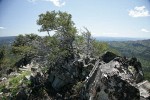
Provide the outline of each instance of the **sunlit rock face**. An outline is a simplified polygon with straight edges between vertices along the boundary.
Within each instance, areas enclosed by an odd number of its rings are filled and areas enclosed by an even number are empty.
[[[150,81],[149,83],[146,79],[145,81],[138,83],[137,86],[140,92],[141,100],[150,100]]]
[[[88,91],[86,93],[84,92],[82,93],[86,96],[83,97],[88,100],[140,100],[141,93],[138,88],[137,83],[143,81],[143,73],[140,62],[138,62],[136,58],[132,58],[130,59],[119,57],[117,57],[112,60],[107,59],[107,63],[103,61],[99,61],[99,64],[95,65],[90,74],[89,78],[86,80],[85,85],[84,91]],[[105,55],[104,55],[105,57],[107,56]]]

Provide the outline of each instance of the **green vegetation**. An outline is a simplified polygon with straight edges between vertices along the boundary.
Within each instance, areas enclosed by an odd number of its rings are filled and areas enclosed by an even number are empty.
[[[39,19],[37,20],[37,24],[41,26],[40,30],[38,31],[45,31],[47,32],[49,36],[50,37],[45,37],[46,41],[44,40],[46,43],[47,41],[46,45],[48,46],[49,52],[49,56],[48,56],[50,64],[52,64],[58,61],[59,60],[63,62],[65,61],[62,59],[69,59],[73,57],[73,41],[75,40],[75,36],[77,31],[74,23],[72,20],[72,16],[66,12],[60,12],[62,11],[55,12],[57,11],[52,11],[50,12],[46,12],[45,14],[41,14],[39,15]],[[52,36],[50,36],[50,33],[48,33],[55,30],[55,34]]]
[[[7,45],[3,45],[0,49],[0,77],[4,76],[3,75],[3,74],[7,74],[6,71],[11,68],[14,68],[14,65],[17,59],[17,56],[14,56],[11,51],[11,47]]]
[[[37,36],[39,35],[33,34],[26,34],[25,36],[21,35],[18,36],[14,42],[12,46],[12,51],[14,54],[24,56],[28,56],[35,55],[36,51],[36,46],[35,48],[36,45],[34,44],[38,41],[40,41],[41,37]]]
[[[79,94],[81,90],[82,87],[83,89],[83,83],[82,82],[77,82],[73,87],[73,91],[74,89],[75,93]]]
[[[52,31],[57,31],[55,32],[61,35],[61,33],[63,37],[67,37],[68,36],[74,38],[75,32],[76,34],[76,29],[74,25],[74,23],[71,18],[72,18],[71,14],[66,13],[68,12],[64,12],[58,11],[59,12],[53,11],[49,12],[48,10],[46,13],[47,14],[40,14],[39,16],[39,20],[37,20],[37,24],[40,25],[41,25],[41,27],[40,31],[47,31],[49,36],[50,36],[49,32]]]
[[[30,71],[26,71],[21,73],[19,74],[21,75],[10,77],[9,79],[5,81],[0,84],[0,91],[1,93],[3,89],[6,89],[6,86],[10,88],[8,88],[10,91],[12,96],[15,96],[18,91],[18,89],[21,87],[19,87],[21,83],[23,83],[27,85],[31,84],[30,83],[30,81],[26,79],[27,80],[22,80],[26,77],[25,76],[32,74],[31,73]]]
[[[4,59],[6,55],[6,51],[4,45],[0,50],[0,63],[1,65],[4,61]]]
[[[11,92],[13,96],[16,95],[17,92],[19,88],[19,85],[22,83],[26,84],[27,85],[31,84],[30,83],[27,79],[26,81],[22,79],[26,78],[24,77],[31,74],[32,73],[28,71],[24,71],[26,72],[23,72],[19,75],[15,77],[10,78],[8,81],[10,89]],[[25,82],[23,82],[23,81],[24,81]]]
[[[8,82],[10,86],[10,87],[17,88],[20,83],[20,81],[24,78],[26,78],[24,77],[31,74],[31,72],[30,71],[26,71],[21,73],[19,73],[21,74],[15,77],[10,78],[8,81]]]
[[[59,38],[59,41],[62,45],[63,43],[63,47],[62,49],[60,45],[60,49],[64,50],[66,50],[62,52],[67,52],[71,53],[73,50],[73,42],[75,39],[75,35],[77,31],[74,23],[72,20],[72,18],[71,14],[66,13],[68,12],[64,12],[58,11],[59,12],[53,11],[50,12],[46,12],[46,14],[43,14],[39,15],[39,20],[37,20],[37,24],[40,25],[41,25],[40,31],[47,31],[47,32],[50,37],[50,33],[48,32],[53,31],[55,31],[55,34],[56,38]]]
[[[94,48],[93,53],[93,55],[95,56],[99,55],[98,56],[100,55],[109,49],[108,44],[105,42],[100,42],[95,40],[91,43],[93,44],[93,50]]]

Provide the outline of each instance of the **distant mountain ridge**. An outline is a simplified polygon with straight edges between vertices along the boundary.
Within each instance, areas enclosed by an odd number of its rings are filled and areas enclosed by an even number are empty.
[[[96,40],[101,41],[107,42],[110,41],[135,41],[142,40],[146,40],[148,39],[140,38],[135,38],[121,37],[94,37]],[[7,43],[11,42],[15,40],[16,36],[7,36],[5,37],[0,37],[0,43]]]
[[[150,39],[146,40],[141,40],[135,41],[131,41],[119,42],[121,41],[117,42],[108,42],[111,47],[116,49],[120,51],[123,55],[134,56],[138,56],[148,60],[150,60]]]
[[[136,38],[122,37],[94,37],[96,40],[101,41],[107,42],[110,41],[133,41],[144,40],[148,40],[144,38]]]

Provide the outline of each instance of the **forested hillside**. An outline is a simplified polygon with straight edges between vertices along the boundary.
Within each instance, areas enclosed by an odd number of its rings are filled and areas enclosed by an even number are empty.
[[[137,57],[140,61],[142,64],[145,75],[146,78],[149,79],[150,79],[150,73],[149,75],[150,69],[150,39],[146,40],[133,41],[119,42],[109,42],[109,46],[114,49],[118,50],[123,56],[132,57]]]

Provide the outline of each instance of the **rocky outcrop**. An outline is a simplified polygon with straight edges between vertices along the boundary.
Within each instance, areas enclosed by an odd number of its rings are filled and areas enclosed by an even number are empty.
[[[58,63],[53,67],[45,67],[40,64],[35,62],[19,68],[19,73],[13,72],[10,73],[7,78],[1,79],[1,83],[8,83],[8,87],[4,85],[5,87],[0,94],[0,100],[3,95],[8,95],[7,98],[10,99],[10,97],[16,100],[150,100],[150,83],[143,80],[143,73],[141,63],[135,58],[127,59],[129,58],[123,57],[118,56],[110,52],[106,52],[106,53],[97,59],[96,58],[92,58],[88,56],[80,55],[74,59],[70,59],[69,61],[63,63]],[[8,79],[12,77],[18,77],[20,80],[17,82],[18,86],[16,91],[16,95],[13,97],[10,92],[11,88],[9,87],[10,79]],[[19,77],[25,77],[21,79]]]
[[[135,58],[128,59],[125,57],[121,57],[114,54],[110,52],[107,52],[98,59],[88,57],[80,56],[77,60],[69,62],[69,64],[64,64],[64,66],[62,66],[65,70],[62,69],[59,73],[54,71],[50,74],[49,75],[49,81],[52,85],[52,86],[56,91],[56,92],[61,90],[67,87],[69,89],[70,87],[70,91],[66,91],[65,90],[66,94],[59,94],[60,95],[62,95],[58,97],[65,99],[64,98],[84,100],[139,100],[142,98],[146,100],[146,99],[150,97],[149,91],[149,87],[148,86],[146,90],[143,90],[143,85],[141,86],[137,85],[143,82],[143,73],[141,63]],[[69,84],[73,84],[72,85],[71,87],[66,86]],[[67,98],[66,95],[70,95]],[[142,91],[147,91],[145,92]]]
[[[142,90],[144,89],[142,88],[145,87],[137,84],[141,84],[139,82],[143,81],[143,73],[140,62],[138,62],[136,58],[127,59],[127,58],[118,57],[114,57],[114,59],[109,61],[107,58],[107,63],[103,61],[99,61],[98,60],[97,65],[96,64],[89,75],[88,79],[85,82],[82,92],[82,98],[88,100],[140,100],[140,98],[145,98],[145,99],[150,97],[148,90],[150,90],[149,84],[148,82],[146,86],[146,90]],[[144,95],[146,96],[142,96],[143,91],[145,91],[147,90],[147,92],[143,92],[145,93]],[[104,56],[106,57],[108,55],[103,55],[104,58]],[[111,55],[115,56],[112,54],[111,54]],[[107,52],[106,54],[108,54]]]
[[[48,79],[53,88],[58,91],[62,88],[67,84],[73,84],[79,81],[81,81],[85,80],[85,79],[88,75],[90,72],[90,71],[94,66],[96,60],[97,59],[93,58],[86,57],[82,55],[82,57],[81,55],[78,59],[74,60],[70,60],[69,62],[62,64],[64,65],[59,65],[56,67],[60,68],[55,70],[50,69],[49,72]]]

